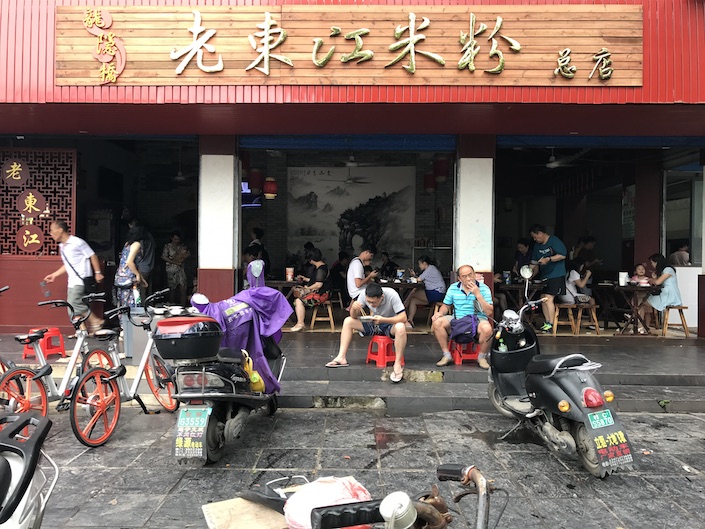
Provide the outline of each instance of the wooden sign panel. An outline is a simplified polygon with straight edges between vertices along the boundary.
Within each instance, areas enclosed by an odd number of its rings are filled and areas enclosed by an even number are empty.
[[[643,15],[641,5],[569,5],[365,6],[293,5],[272,6],[172,7],[56,7],[56,85],[88,86],[105,84],[140,86],[202,85],[409,85],[566,86],[642,86]]]

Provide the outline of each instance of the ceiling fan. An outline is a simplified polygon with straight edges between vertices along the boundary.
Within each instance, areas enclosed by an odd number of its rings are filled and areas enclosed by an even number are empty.
[[[173,178],[174,181],[178,183],[183,183],[188,181],[188,180],[197,176],[196,172],[186,172],[182,171],[182,148],[181,143],[179,143],[178,152],[178,169],[176,174]]]
[[[349,158],[338,165],[350,168],[351,167],[358,167],[378,165],[373,162],[360,162],[356,160],[354,154],[350,153]]]
[[[572,163],[580,158],[590,151],[590,148],[585,148],[575,154],[561,157],[557,158],[555,155],[554,147],[551,147],[551,154],[548,161],[545,165],[546,168],[551,169],[562,167],[570,166]]]
[[[352,176],[351,171],[352,166],[348,165],[347,168],[347,175],[345,180],[335,179],[320,179],[323,181],[336,182],[341,183],[345,185],[358,184],[370,184],[373,182],[363,177]]]

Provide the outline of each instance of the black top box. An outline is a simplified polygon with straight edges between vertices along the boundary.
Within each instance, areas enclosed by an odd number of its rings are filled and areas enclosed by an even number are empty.
[[[220,343],[224,333],[216,320],[207,316],[200,315],[189,317],[179,317],[167,318],[158,322],[156,331],[153,337],[158,350],[163,358],[173,360],[188,360],[192,359],[198,361],[215,360],[220,347]]]

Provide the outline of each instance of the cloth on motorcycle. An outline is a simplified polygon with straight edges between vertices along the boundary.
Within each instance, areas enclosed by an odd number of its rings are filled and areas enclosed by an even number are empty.
[[[472,315],[468,315],[461,318],[451,319],[450,324],[451,328],[450,339],[455,342],[461,344],[465,344],[473,342],[477,331],[478,321],[478,317],[473,314]]]
[[[371,500],[371,496],[367,489],[352,476],[340,477],[329,476],[320,478],[299,488],[286,502],[284,506],[285,517],[290,529],[311,529],[311,512],[314,508],[352,503]],[[368,525],[360,525],[353,528],[368,528]]]
[[[239,353],[241,349],[247,350],[253,361],[253,366],[263,379],[266,393],[278,392],[281,388],[279,383],[273,374],[264,354],[264,337],[271,337],[277,344],[281,338],[281,329],[293,311],[284,295],[277,290],[266,287],[248,289],[228,299],[217,302],[198,303],[192,299],[191,304],[202,313],[216,319],[225,333],[220,345]]]

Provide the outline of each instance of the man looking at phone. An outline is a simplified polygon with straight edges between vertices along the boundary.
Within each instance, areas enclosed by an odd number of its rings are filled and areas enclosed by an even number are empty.
[[[396,384],[403,379],[402,359],[407,341],[406,324],[407,318],[405,308],[398,293],[393,288],[383,287],[376,283],[370,283],[365,289],[364,293],[351,303],[349,316],[345,318],[341,332],[339,352],[335,358],[325,365],[330,368],[347,367],[346,355],[355,330],[364,336],[383,335],[394,338],[395,360],[393,371],[389,379]],[[371,315],[365,315],[368,309]]]
[[[554,298],[565,293],[565,283],[566,271],[565,262],[567,251],[565,244],[556,236],[547,234],[545,227],[539,224],[533,224],[530,229],[530,234],[535,242],[532,255],[532,270],[536,278],[545,281],[543,292],[544,302],[541,306],[545,321],[540,330],[545,333],[552,333],[555,310]]]
[[[449,339],[452,319],[473,315],[477,317],[477,330],[474,341],[480,343],[480,353],[478,357],[478,365],[484,369],[488,369],[487,355],[491,345],[492,326],[489,322],[487,314],[494,314],[491,290],[488,286],[477,281],[473,267],[469,265],[462,265],[458,270],[459,281],[451,285],[448,289],[443,300],[443,305],[432,318],[432,330],[442,350],[443,356],[435,365],[442,367],[452,363],[453,359],[449,349]],[[453,317],[448,315],[452,306],[454,313]]]
[[[367,274],[365,272],[365,266],[369,266],[376,252],[376,247],[368,243],[364,243],[361,247],[359,255],[352,260],[349,265],[347,275],[347,287],[350,298],[355,300],[362,295],[367,285],[373,282],[379,276],[379,272],[374,270]]]

